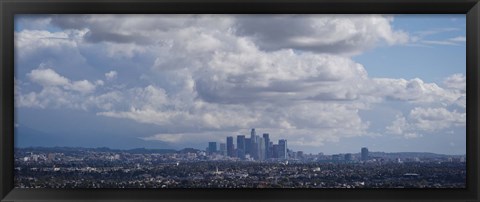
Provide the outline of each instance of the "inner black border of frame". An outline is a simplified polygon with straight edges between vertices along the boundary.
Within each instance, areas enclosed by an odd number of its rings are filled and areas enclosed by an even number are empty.
[[[86,0],[0,0],[1,29],[0,34],[1,87],[0,92],[0,134],[0,197],[1,201],[301,201],[449,201],[479,201],[479,137],[478,102],[480,87],[478,83],[479,69],[480,6],[477,0],[298,0],[247,0],[241,1],[229,0]],[[467,22],[467,116],[467,188],[463,189],[163,189],[159,190],[145,189],[81,189],[71,190],[49,189],[13,189],[13,142],[14,92],[13,88],[14,68],[13,44],[14,34],[13,18],[15,14],[149,14],[151,13],[178,14],[203,14],[276,14],[285,13],[308,14],[366,14],[370,13],[381,14],[466,14]]]

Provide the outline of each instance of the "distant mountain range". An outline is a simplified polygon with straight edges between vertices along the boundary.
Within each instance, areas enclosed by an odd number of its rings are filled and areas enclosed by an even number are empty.
[[[112,149],[105,147],[94,148],[72,147],[27,147],[23,148],[17,148],[15,149],[22,150],[27,150],[35,152],[60,152],[64,153],[80,151],[84,151],[107,152],[125,152],[135,154],[148,154],[157,153],[161,154],[172,153],[189,153],[187,152],[194,153],[198,152],[202,150],[200,150],[192,148],[185,148],[181,150],[167,149],[156,149],[138,148],[125,150],[117,149]]]
[[[112,149],[105,147],[92,148],[76,147],[20,147],[16,149],[25,150],[41,152],[62,152],[64,153],[80,151],[110,152],[126,152],[136,154],[151,154],[156,153],[160,154],[175,153],[196,153],[202,150],[191,148],[185,148],[180,150],[170,149],[150,149],[146,148],[124,149],[126,150],[118,149]],[[421,158],[430,158],[453,157],[463,157],[466,155],[452,155],[440,154],[425,152],[389,152],[391,153],[383,152],[369,152],[370,157],[395,158],[412,158],[416,157]],[[352,155],[360,156],[360,153],[356,153]]]
[[[29,127],[21,126],[15,128],[15,146],[20,148],[35,147],[53,148],[62,147],[79,148],[85,145],[89,145],[89,147],[102,147],[104,146],[112,148],[125,149],[131,149],[144,147],[147,148],[174,148],[169,143],[158,141],[146,141],[136,137],[104,134],[100,135],[80,134],[74,134],[74,132],[68,135],[60,133],[49,133],[41,131]]]
[[[453,155],[439,154],[427,152],[393,152],[389,153],[385,152],[369,152],[369,155],[373,157],[396,158],[412,158],[416,157],[421,158],[432,158],[451,157],[461,157],[466,155]]]

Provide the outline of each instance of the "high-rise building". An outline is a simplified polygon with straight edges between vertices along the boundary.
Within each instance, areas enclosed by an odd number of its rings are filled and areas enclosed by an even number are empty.
[[[266,152],[265,147],[264,139],[263,137],[259,137],[258,140],[257,149],[258,147],[257,152],[258,150],[258,155],[257,159],[261,161],[265,160],[266,159],[265,156],[266,155],[265,150]]]
[[[242,159],[246,158],[245,157],[245,136],[243,135],[238,135],[237,138],[237,156]]]
[[[269,146],[270,140],[269,135],[268,133],[264,133],[263,136],[264,142],[264,146],[265,150],[264,148],[265,152],[264,150],[265,155],[265,159],[266,159],[270,158],[269,153]]]
[[[361,157],[362,161],[365,161],[369,159],[369,153],[368,148],[364,147],[362,148],[361,149]]]
[[[287,154],[288,156],[287,149],[287,140],[285,139],[280,139],[278,144],[279,146],[278,154],[278,158],[282,159],[286,159],[288,158]]]
[[[252,154],[251,143],[251,138],[245,138],[245,153],[250,155]]]
[[[258,155],[257,141],[258,137],[256,134],[255,128],[252,128],[251,131],[250,141],[251,143],[250,152],[250,156],[251,156],[255,159],[257,159]]]
[[[256,135],[255,127],[254,129],[253,127],[251,130],[251,136],[250,137],[251,139],[255,139]]]
[[[217,143],[215,142],[209,142],[208,145],[208,151],[206,151],[210,154],[216,153],[217,151]]]
[[[220,143],[219,146],[219,151],[221,155],[226,156],[227,155],[226,144],[224,143]]]
[[[272,147],[272,158],[279,158],[279,145],[277,144],[273,144]]]
[[[269,148],[267,156],[270,158],[275,158],[274,155],[273,147],[273,143],[274,142],[270,141],[268,147]]]
[[[235,150],[233,141],[233,137],[232,136],[228,136],[230,137],[227,137],[227,154],[229,157],[233,157],[237,156],[235,154]]]
[[[209,142],[207,149],[206,147],[207,154],[220,154],[224,156],[235,157],[242,159],[246,159],[250,160],[252,159],[262,161],[267,160],[273,158],[285,160],[288,159],[303,159],[304,153],[301,151],[296,152],[288,149],[287,140],[283,139],[278,140],[278,144],[273,143],[270,138],[269,133],[263,133],[262,136],[256,135],[255,128],[251,128],[250,138],[246,138],[246,135],[237,135],[236,145],[234,142],[234,136],[230,136],[226,137],[226,142],[221,143],[213,142]],[[341,159],[346,158],[351,158],[347,157],[341,156]],[[219,144],[219,149],[216,148]],[[363,153],[363,147],[362,150]]]

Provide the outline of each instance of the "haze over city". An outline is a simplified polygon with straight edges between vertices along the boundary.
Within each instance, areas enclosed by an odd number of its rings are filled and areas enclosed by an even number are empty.
[[[466,154],[466,140],[465,15],[178,15],[16,15],[15,22],[15,143],[17,147],[103,147],[123,149],[141,148],[172,149],[194,148],[205,150],[209,142],[226,142],[226,136],[250,135],[251,129],[255,128],[258,134],[268,133],[275,143],[282,138],[288,140],[288,149],[309,153],[359,153],[361,147],[368,147],[370,151],[399,152],[430,152],[442,154]]]

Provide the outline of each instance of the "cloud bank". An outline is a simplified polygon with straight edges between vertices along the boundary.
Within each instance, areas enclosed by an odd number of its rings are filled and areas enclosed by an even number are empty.
[[[245,133],[246,129],[255,127],[279,137],[285,137],[295,146],[316,146],[346,138],[379,135],[370,128],[371,123],[361,117],[360,112],[372,110],[379,103],[402,102],[407,104],[408,110],[398,112],[391,123],[383,128],[382,134],[410,139],[465,126],[466,108],[465,76],[461,74],[452,75],[439,84],[425,82],[421,79],[383,78],[371,78],[364,67],[350,57],[379,46],[390,46],[404,44],[410,40],[407,32],[394,29],[391,24],[394,18],[380,15],[345,16],[277,15],[273,16],[263,15],[133,15],[47,15],[43,21],[45,28],[36,26],[34,30],[25,29],[15,33],[15,50],[20,59],[39,58],[37,66],[29,66],[24,75],[17,75],[15,93],[16,107],[35,108],[68,108],[87,111],[95,115],[138,122],[157,126],[162,129],[155,135],[140,138],[150,141],[155,140],[170,142],[177,142],[194,137],[207,137],[213,139],[222,139],[227,135]],[[57,31],[47,30],[47,25],[61,29]],[[66,71],[69,67],[83,74]]]

